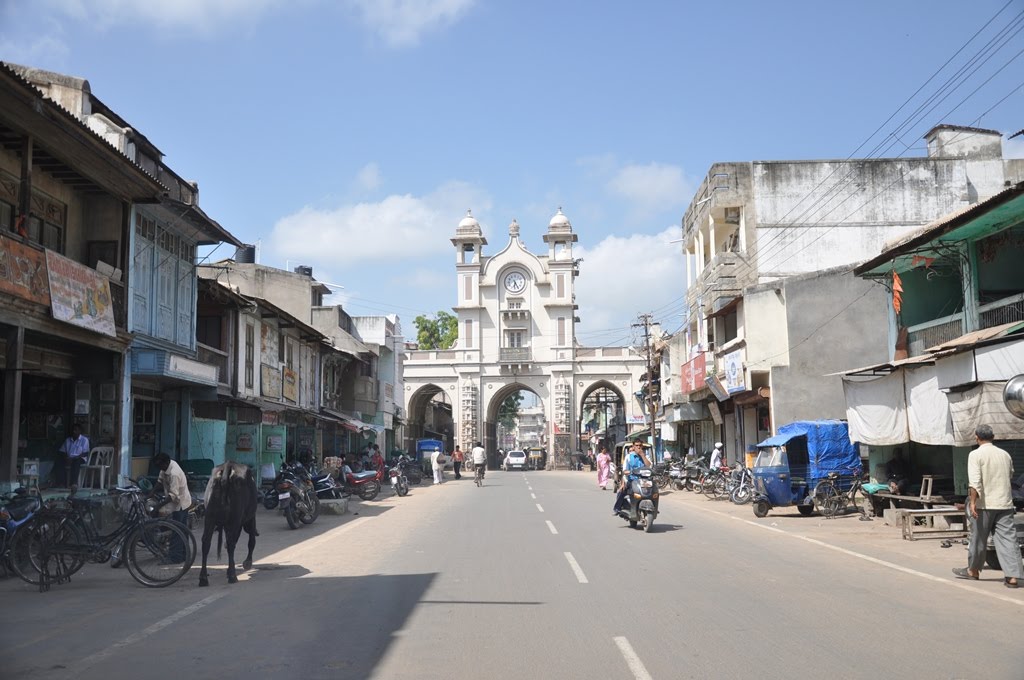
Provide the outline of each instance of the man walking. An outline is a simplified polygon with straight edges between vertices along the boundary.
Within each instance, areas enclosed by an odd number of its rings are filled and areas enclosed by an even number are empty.
[[[1017,542],[1011,488],[1013,465],[1008,452],[993,445],[994,433],[989,425],[979,425],[976,430],[977,448],[970,453],[968,459],[969,492],[966,511],[972,526],[968,551],[968,567],[956,568],[952,571],[957,578],[978,580],[984,563],[989,535],[993,537],[997,555],[1004,574],[1004,585],[1009,588],[1018,588],[1020,579],[1024,577],[1024,567]]]
[[[453,462],[454,475],[456,480],[461,479],[461,469],[464,459],[464,455],[459,445],[456,445],[452,456]]]

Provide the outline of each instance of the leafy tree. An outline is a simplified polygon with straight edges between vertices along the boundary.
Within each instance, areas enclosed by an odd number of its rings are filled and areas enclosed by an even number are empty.
[[[458,321],[456,317],[444,311],[438,311],[434,318],[424,315],[417,316],[413,321],[417,329],[417,341],[419,349],[423,350],[432,349],[447,349],[453,346],[458,337]]]
[[[499,407],[498,418],[500,425],[507,431],[512,431],[515,427],[516,422],[523,397],[521,392],[518,392],[505,399]]]

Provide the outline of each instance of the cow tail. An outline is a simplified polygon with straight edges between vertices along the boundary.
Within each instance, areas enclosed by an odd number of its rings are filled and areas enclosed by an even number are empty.
[[[217,557],[219,561],[221,559],[222,549],[223,529],[223,524],[219,524],[217,528]]]

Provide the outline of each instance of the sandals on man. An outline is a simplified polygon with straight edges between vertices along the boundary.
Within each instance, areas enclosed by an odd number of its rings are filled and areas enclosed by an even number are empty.
[[[1004,577],[1004,587],[1011,588],[1015,589],[1020,587],[1018,581],[1011,582],[1010,577]]]
[[[978,580],[980,576],[976,575],[972,575],[967,568],[953,568],[952,572],[956,578],[962,579],[973,580]]]

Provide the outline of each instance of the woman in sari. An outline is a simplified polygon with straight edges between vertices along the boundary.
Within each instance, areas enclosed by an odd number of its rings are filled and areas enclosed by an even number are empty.
[[[606,486],[609,480],[611,457],[608,453],[605,447],[602,446],[597,458],[598,485],[602,490],[606,489]]]

